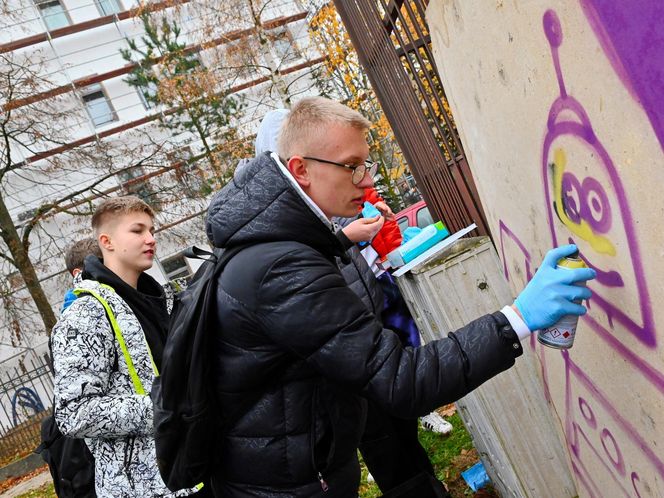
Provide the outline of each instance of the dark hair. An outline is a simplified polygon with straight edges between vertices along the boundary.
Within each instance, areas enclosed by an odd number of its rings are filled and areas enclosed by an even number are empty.
[[[87,255],[94,255],[101,259],[102,257],[102,253],[100,248],[96,239],[92,238],[85,238],[74,243],[67,251],[65,256],[66,267],[70,274],[76,269],[83,269],[84,260]]]

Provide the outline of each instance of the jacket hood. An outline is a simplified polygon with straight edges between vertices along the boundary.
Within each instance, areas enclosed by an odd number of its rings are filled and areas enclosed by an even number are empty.
[[[289,113],[288,109],[276,109],[266,113],[258,129],[255,141],[255,155],[258,156],[265,152],[277,152],[277,147],[278,139],[282,124],[284,120]]]
[[[334,232],[334,226],[303,191],[283,165],[276,154],[264,153],[244,165],[235,175],[233,179],[212,199],[208,212],[206,223],[207,235],[213,246],[225,248],[240,245],[250,245],[260,243],[282,241],[297,241],[311,246],[328,256],[340,256],[345,250]]]

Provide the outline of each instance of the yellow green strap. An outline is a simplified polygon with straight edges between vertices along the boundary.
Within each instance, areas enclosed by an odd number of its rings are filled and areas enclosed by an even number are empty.
[[[100,295],[94,291],[83,289],[74,289],[74,293],[77,297],[83,294],[89,294],[96,298],[102,305],[105,309],[117,340],[123,353],[134,388],[138,395],[145,395],[145,391],[143,387],[128,350],[126,346],[122,332],[111,308],[107,301]],[[155,375],[159,375],[158,371],[149,347],[146,340],[146,347]],[[199,491],[204,487],[204,483],[200,483],[195,486],[195,490]],[[99,284],[109,289],[114,292],[113,288],[105,284]]]
[[[102,305],[105,309],[115,336],[121,348],[129,373],[132,383],[137,394],[142,395],[146,394],[126,345],[122,332],[111,308],[107,301],[101,295],[94,291],[86,289],[74,289],[74,293],[77,297],[83,294],[89,294],[96,298]],[[157,369],[147,342],[146,343],[147,350],[155,373],[157,373]],[[113,290],[111,287],[104,284],[100,284],[103,286]]]
[[[155,376],[159,376],[159,372],[157,367],[155,363],[147,340],[143,334],[143,337],[146,348]],[[98,284],[101,286],[115,293],[114,288],[109,285],[105,284]],[[122,332],[118,325],[117,331],[122,335]],[[105,301],[108,306],[109,311],[111,306]],[[127,350],[127,354],[129,354],[128,352]]]

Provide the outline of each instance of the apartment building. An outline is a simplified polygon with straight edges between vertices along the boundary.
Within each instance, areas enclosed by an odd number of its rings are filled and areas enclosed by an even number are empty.
[[[205,150],[200,133],[164,127],[165,117],[177,116],[176,109],[150,101],[151,88],[138,89],[126,82],[140,56],[128,61],[121,53],[132,39],[140,50],[145,48],[142,13],[148,12],[158,25],[163,17],[177,25],[188,56],[197,59],[210,74],[216,74],[217,91],[237,98],[243,108],[228,125],[239,144],[249,146],[258,123],[267,110],[284,106],[288,99],[317,92],[314,72],[323,58],[309,42],[307,26],[308,4],[297,0],[170,0],[139,3],[134,0],[7,0],[0,11],[0,74],[7,83],[0,86],[4,136],[0,138],[0,196],[28,253],[46,297],[56,316],[70,278],[64,268],[63,252],[75,240],[89,235],[89,214],[101,197],[134,193],[156,207],[159,243],[157,263],[151,273],[162,282],[192,274],[198,263],[183,256],[181,251],[192,245],[207,246],[202,219],[212,191],[209,180],[214,174],[206,160],[191,161]],[[5,243],[0,240],[0,270],[0,362],[30,350],[44,351],[47,338],[44,324]],[[224,169],[232,168],[236,155],[221,155]],[[215,148],[229,134],[211,137]]]

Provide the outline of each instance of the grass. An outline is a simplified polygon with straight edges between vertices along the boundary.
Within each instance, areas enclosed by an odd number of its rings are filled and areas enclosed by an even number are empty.
[[[461,472],[475,464],[479,459],[470,436],[457,413],[445,418],[453,425],[453,431],[448,435],[442,435],[423,430],[420,426],[419,438],[422,445],[426,450],[432,463],[438,479],[444,481],[453,497],[458,498],[474,495],[461,476]],[[381,492],[375,483],[367,482],[367,468],[362,463],[362,478],[360,488],[360,498],[377,498],[381,496]],[[481,496],[488,498],[499,497],[490,489],[482,490]]]
[[[17,496],[16,498],[57,498],[54,489],[53,483],[50,482],[45,484],[38,488],[29,491],[23,494]]]

